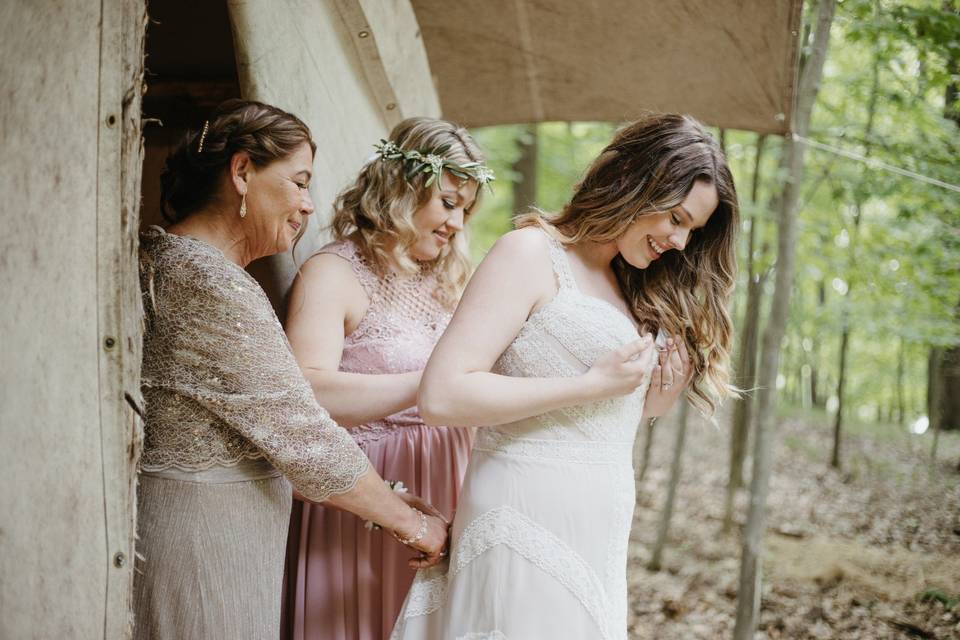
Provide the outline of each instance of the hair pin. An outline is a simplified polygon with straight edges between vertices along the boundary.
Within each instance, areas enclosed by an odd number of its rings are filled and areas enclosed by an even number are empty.
[[[204,126],[200,138],[198,146],[198,154],[202,153],[205,137],[207,134],[209,126],[209,120],[205,120]]]

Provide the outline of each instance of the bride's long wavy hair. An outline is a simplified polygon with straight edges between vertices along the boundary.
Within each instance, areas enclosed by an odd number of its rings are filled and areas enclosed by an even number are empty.
[[[609,243],[620,237],[638,218],[674,208],[683,202],[697,180],[713,184],[720,202],[704,227],[693,232],[684,251],[668,251],[644,270],[630,266],[618,253],[612,265],[621,289],[639,321],[655,333],[659,329],[683,336],[695,369],[688,400],[705,415],[712,415],[721,399],[737,392],[730,384],[729,358],[733,328],[727,307],[736,279],[735,237],[739,226],[738,200],[732,176],[720,146],[698,121],[686,115],[653,114],[621,129],[593,163],[575,189],[571,201],[557,214],[536,212],[518,218],[517,226],[541,225],[554,230],[565,245],[586,242]]]
[[[339,240],[350,237],[374,267],[382,273],[394,266],[413,274],[422,267],[409,257],[409,251],[419,238],[413,223],[413,214],[432,197],[434,188],[439,188],[439,181],[430,186],[425,185],[430,174],[418,173],[409,180],[405,177],[403,161],[384,160],[377,157],[364,166],[353,183],[339,193],[334,203],[334,214],[331,224],[334,237]],[[445,120],[423,117],[407,118],[395,126],[388,139],[404,150],[427,150],[447,146],[443,157],[459,165],[485,161],[485,156],[467,130]],[[436,296],[449,309],[455,306],[472,271],[465,228],[454,235],[451,241],[428,267],[435,273],[438,285]],[[478,189],[471,211],[479,206],[482,189]]]

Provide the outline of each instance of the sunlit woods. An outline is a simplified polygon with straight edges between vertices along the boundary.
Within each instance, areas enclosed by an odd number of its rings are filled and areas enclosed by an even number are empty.
[[[955,3],[847,0],[836,5],[821,83],[812,106],[806,138],[864,158],[860,161],[804,144],[802,180],[797,187],[795,256],[786,325],[779,346],[779,364],[774,381],[778,419],[800,416],[817,436],[802,446],[807,462],[831,466],[844,479],[871,461],[847,439],[866,436],[936,458],[937,443],[958,427],[960,316],[960,193],[948,186],[960,184],[960,136],[957,98],[960,22]],[[738,255],[740,282],[731,305],[736,337],[733,359],[736,383],[746,390],[746,400],[757,399],[759,349],[768,327],[778,261],[778,218],[787,177],[783,161],[784,139],[728,129],[722,137],[741,195],[742,225]],[[476,135],[491,157],[499,179],[471,224],[474,254],[478,259],[510,225],[510,214],[531,202],[549,212],[562,207],[582,170],[608,140],[616,125],[604,123],[548,123],[535,126],[506,126],[479,130]],[[754,411],[747,402],[731,402],[717,419],[732,449],[715,459],[724,469],[730,489],[719,521],[703,524],[733,533],[746,522],[743,501],[735,498],[751,480],[751,455],[740,456],[733,444],[750,453]],[[638,469],[645,474],[649,465],[669,466],[667,460],[649,460],[651,438],[675,439],[659,426],[639,432]],[[827,0],[805,6],[802,60],[809,64],[819,12]],[[960,472],[960,455],[930,461],[928,482],[939,482]],[[925,181],[883,170],[888,164],[929,179]],[[686,440],[696,439],[699,422],[693,422]],[[775,451],[779,446],[775,427],[770,435]]]

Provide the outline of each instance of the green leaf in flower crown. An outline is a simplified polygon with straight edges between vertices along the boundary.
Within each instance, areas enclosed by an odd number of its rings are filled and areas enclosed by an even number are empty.
[[[428,179],[425,184],[425,186],[429,188],[435,182],[437,175],[438,174],[431,174],[431,175]]]
[[[469,174],[460,170],[459,168],[453,168],[455,167],[448,164],[446,168],[449,173],[463,180],[469,180],[470,178]]]
[[[414,162],[410,162],[410,167],[406,170],[405,175],[406,179],[410,180],[426,166],[428,166],[427,163],[412,161]]]
[[[444,144],[438,147],[430,153],[436,155],[442,155],[446,153],[451,147],[450,143]]]

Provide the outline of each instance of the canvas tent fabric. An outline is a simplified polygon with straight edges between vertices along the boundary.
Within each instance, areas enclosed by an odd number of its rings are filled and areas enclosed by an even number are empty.
[[[414,15],[409,3],[348,0],[312,3],[290,11],[278,11],[274,0],[228,0],[240,85],[244,97],[272,103],[300,116],[309,125],[317,146],[310,192],[317,209],[294,252],[266,258],[253,265],[251,271],[264,287],[282,318],[283,300],[299,265],[330,239],[327,227],[332,214],[330,206],[336,194],[353,179],[366,159],[374,153],[374,143],[387,136],[391,128],[403,118],[416,115],[439,116],[440,109]]]
[[[787,132],[794,93],[801,0],[538,0],[491,0],[467,6],[440,0],[412,0],[445,116],[468,126],[547,121],[629,121],[647,111],[676,111],[688,113],[714,126],[781,134]]]

